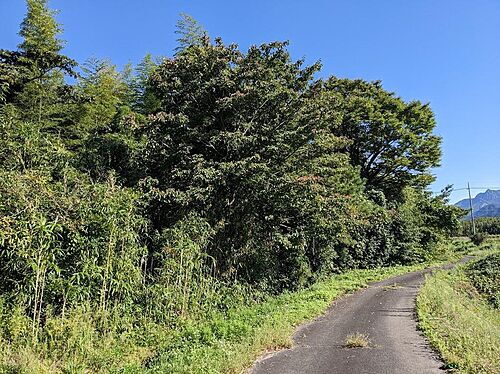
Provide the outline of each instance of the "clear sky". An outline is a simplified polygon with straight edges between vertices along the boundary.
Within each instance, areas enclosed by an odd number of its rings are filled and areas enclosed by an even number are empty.
[[[250,45],[277,40],[289,40],[293,58],[305,58],[308,64],[320,59],[323,64],[322,76],[335,75],[341,77],[381,80],[386,88],[408,100],[415,99],[430,103],[436,115],[438,124],[436,131],[444,140],[442,166],[434,171],[438,178],[431,189],[438,190],[450,183],[457,188],[465,186],[468,181],[476,187],[500,187],[500,0],[276,0],[84,0],[51,0],[51,7],[60,10],[57,20],[63,24],[67,55],[81,62],[90,57],[108,58],[120,67],[129,61],[136,63],[146,54],[171,55],[175,44],[175,23],[181,11],[190,14],[204,26],[212,37],[221,36],[225,42],[235,42],[245,49]],[[0,0],[0,48],[14,49],[19,40],[17,34],[25,9],[23,0]],[[466,196],[466,191],[457,191],[451,198],[455,201]]]

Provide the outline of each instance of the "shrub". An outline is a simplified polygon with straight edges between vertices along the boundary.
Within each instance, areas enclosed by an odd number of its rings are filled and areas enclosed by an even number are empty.
[[[486,234],[479,232],[480,233],[472,234],[470,238],[473,243],[477,246],[480,246],[485,240],[487,236]]]

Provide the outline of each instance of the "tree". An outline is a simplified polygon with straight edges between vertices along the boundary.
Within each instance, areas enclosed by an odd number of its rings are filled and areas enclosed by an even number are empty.
[[[19,45],[19,49],[27,53],[31,52],[59,54],[63,46],[63,41],[57,37],[62,31],[61,25],[56,22],[55,17],[56,12],[49,9],[47,0],[26,0],[27,6],[27,13],[21,25],[21,29],[19,35],[23,38],[23,42]]]
[[[18,114],[21,119],[34,120],[40,121],[59,114],[52,111],[52,104],[56,103],[69,92],[69,87],[64,82],[64,73],[75,76],[74,69],[76,62],[60,54],[63,43],[58,37],[62,29],[54,18],[55,12],[48,9],[47,0],[27,0],[27,13],[21,25],[20,35],[24,38],[17,51],[0,50],[0,103],[14,103],[19,110]]]
[[[135,112],[145,115],[153,113],[159,109],[159,101],[155,96],[150,88],[149,79],[159,64],[152,56],[151,54],[147,54],[138,65],[134,69],[131,65],[127,65],[124,71],[123,76],[124,81],[127,83],[129,91],[128,92],[128,103]]]
[[[65,56],[57,54],[34,51],[27,52],[19,51],[0,50],[0,104],[6,104],[13,103],[17,101],[16,105],[22,105],[19,101],[19,96],[27,87],[36,85],[40,89],[42,80],[49,77],[51,72],[58,71],[76,77],[75,69],[77,62]],[[63,80],[59,79],[55,88],[60,90],[59,94],[66,94],[70,87],[63,84]],[[25,104],[28,99],[24,99]]]
[[[187,48],[191,46],[198,46],[203,45],[208,38],[208,35],[205,29],[191,16],[182,12],[178,21],[177,21],[175,33],[179,35],[179,38],[177,39],[178,45],[175,49],[176,54],[180,53]]]
[[[79,81],[78,85],[82,95],[87,99],[81,108],[81,115],[80,124],[84,129],[84,133],[95,134],[104,131],[110,127],[118,112],[120,106],[126,104],[127,86],[121,76],[116,70],[116,68],[107,61],[103,61],[96,59],[89,59],[83,66],[83,73]]]
[[[360,168],[361,175],[366,181],[367,189],[381,190],[389,196],[397,196],[405,186],[427,186],[433,179],[430,173],[430,168],[438,166],[440,161],[440,138],[432,133],[435,126],[435,118],[430,106],[416,101],[406,102],[382,88],[380,82],[368,82],[361,80],[340,79],[333,77],[324,82],[324,89],[338,95],[338,97],[333,96],[331,105],[337,109],[341,115],[341,125],[334,124],[331,129],[334,134],[349,139],[349,144],[346,149],[353,164]]]
[[[315,221],[312,215],[315,198],[322,201],[315,189],[327,189],[324,196],[332,192],[328,184],[338,179],[357,180],[347,177],[351,170],[334,151],[339,143],[334,136],[320,130],[324,127],[319,110],[322,105],[311,99],[317,94],[309,89],[318,64],[303,68],[301,61],[292,62],[286,48],[286,43],[273,43],[251,47],[245,55],[232,45],[227,46],[216,40],[215,45],[192,46],[174,59],[166,59],[154,72],[151,78],[151,87],[160,102],[160,111],[152,116],[145,129],[146,143],[143,160],[152,188],[153,204],[151,209],[155,226],[159,229],[172,226],[192,211],[198,212],[215,230],[207,252],[217,260],[217,269],[226,276],[236,272],[253,280],[283,275],[283,266],[289,270],[289,276],[283,276],[282,285],[301,284],[307,277],[309,238],[300,230]],[[337,185],[338,193],[345,193],[345,189]],[[323,154],[328,149],[330,156]]]
[[[130,164],[132,148],[136,147],[136,140],[134,134],[138,115],[134,112],[131,89],[124,75],[116,70],[115,66],[109,62],[96,59],[90,59],[83,66],[82,73],[76,87],[78,94],[84,99],[77,107],[73,114],[75,122],[73,126],[75,136],[66,143],[75,152],[74,165],[84,171],[97,180],[105,180],[109,177],[109,173],[118,173],[120,184],[131,177],[132,173]]]

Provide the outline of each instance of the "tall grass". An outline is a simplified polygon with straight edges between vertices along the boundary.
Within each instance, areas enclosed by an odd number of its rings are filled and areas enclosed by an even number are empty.
[[[420,326],[433,345],[440,353],[450,369],[457,369],[460,373],[481,374],[495,374],[500,372],[500,315],[473,286],[463,268],[453,271],[439,271],[427,279],[417,299],[417,309]]]

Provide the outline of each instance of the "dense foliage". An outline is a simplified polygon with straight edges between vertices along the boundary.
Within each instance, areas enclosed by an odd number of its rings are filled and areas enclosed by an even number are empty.
[[[466,267],[466,272],[467,276],[478,291],[484,294],[495,308],[500,308],[500,254],[492,254],[472,263]]]
[[[25,328],[15,329],[15,320],[0,325],[1,341],[43,341],[60,333],[54,330],[53,318],[74,318],[76,311],[91,312],[96,335],[112,330],[111,321],[123,321],[113,326],[173,326],[184,318],[194,318],[272,293],[301,288],[326,275],[353,268],[364,268],[424,261],[433,255],[441,237],[457,230],[459,210],[447,205],[447,191],[435,197],[425,190],[432,178],[429,170],[440,162],[440,139],[432,133],[436,121],[429,106],[416,101],[408,102],[383,89],[381,83],[334,78],[316,79],[320,66],[291,60],[286,43],[276,42],[251,47],[245,52],[218,39],[214,41],[187,15],[179,24],[179,46],[174,57],[157,60],[148,55],[137,67],[127,66],[121,73],[108,61],[90,60],[77,69],[77,62],[61,54],[60,28],[44,0],[27,0],[28,12],[19,32],[23,39],[17,51],[0,50],[0,274],[1,310],[15,310]],[[69,85],[66,76],[77,79]]]
[[[478,233],[492,235],[500,235],[500,217],[483,217],[481,218],[476,218],[474,222],[477,234]],[[460,227],[457,233],[460,236],[467,236],[472,234],[472,221],[464,221],[460,223]]]

